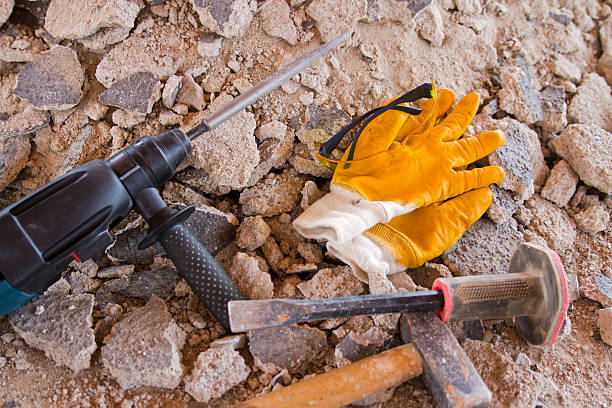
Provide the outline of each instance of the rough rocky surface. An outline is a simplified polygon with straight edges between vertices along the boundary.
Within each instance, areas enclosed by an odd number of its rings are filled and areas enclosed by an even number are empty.
[[[579,179],[577,174],[565,160],[561,160],[553,167],[544,187],[541,192],[541,196],[551,201],[560,207],[564,207],[574,195],[577,185]]]
[[[210,348],[204,352],[199,354],[191,374],[184,379],[185,387],[185,391],[191,395],[198,402],[205,403],[213,399],[221,396],[231,388],[245,380],[249,374],[250,370],[241,355],[230,346],[228,345],[218,348]]]
[[[103,3],[52,1],[63,8],[56,21],[76,22],[60,28],[66,32],[80,30],[81,39],[54,38],[44,27],[51,0],[16,0],[11,17],[0,27],[0,159],[0,204],[5,208],[72,168],[93,159],[106,159],[141,137],[177,127],[187,130],[209,115],[205,108],[224,104],[293,60],[350,27],[354,32],[316,63],[240,113],[232,126],[205,134],[194,143],[204,143],[159,192],[172,209],[194,204],[198,208],[186,223],[215,258],[253,296],[299,299],[324,296],[361,295],[428,288],[436,277],[475,273],[505,272],[515,246],[523,240],[557,248],[568,274],[575,276],[571,310],[558,343],[551,347],[531,347],[520,338],[512,320],[463,322],[451,326],[459,341],[480,340],[468,347],[494,394],[495,406],[609,406],[612,348],[605,343],[598,317],[600,309],[612,306],[612,271],[610,171],[607,123],[612,72],[612,8],[609,1],[370,0],[366,1],[312,0],[267,1],[111,0],[88,15],[67,13],[79,5],[86,11]],[[484,104],[467,131],[469,135],[500,128],[509,140],[508,149],[478,161],[477,166],[500,162],[506,171],[506,185],[492,186],[494,201],[484,217],[451,250],[421,267],[384,278],[375,275],[371,285],[353,282],[350,270],[324,250],[326,243],[304,239],[294,229],[291,222],[328,190],[332,172],[313,159],[317,148],[351,120],[427,81],[454,91],[459,98],[475,90]],[[287,351],[278,346],[283,334],[271,333],[264,344],[281,367],[259,361],[247,347],[237,350],[251,372],[246,379],[207,403],[200,403],[188,392],[181,376],[193,373],[199,356],[222,343],[240,347],[241,339],[231,340],[182,278],[149,272],[174,267],[160,246],[141,251],[135,249],[148,228],[134,212],[109,231],[118,241],[93,262],[70,266],[49,292],[59,298],[94,295],[91,323],[97,346],[103,348],[113,329],[142,308],[154,292],[164,299],[156,316],[164,319],[162,330],[173,322],[186,334],[183,347],[168,347],[154,363],[146,342],[117,347],[117,359],[139,369],[149,363],[168,375],[161,386],[135,386],[125,391],[104,366],[101,353],[94,352],[89,367],[76,373],[27,345],[11,326],[9,316],[0,319],[0,406],[122,407],[209,406],[228,408],[265,392],[332,369],[360,353],[351,354],[352,346],[378,353],[378,339],[391,337],[390,345],[400,342],[394,317],[359,317],[304,323]],[[73,107],[60,111],[39,110],[13,92],[20,70],[57,44],[74,51],[83,72],[82,99]],[[144,114],[101,104],[97,96],[139,72],[150,72],[164,87],[163,97]],[[428,408],[436,406],[430,391],[420,378],[357,403],[380,408]],[[248,232],[249,218],[259,216],[268,227]],[[350,134],[332,154],[338,158],[350,143]],[[129,335],[158,332],[134,325]],[[182,85],[188,79],[188,93],[177,99]],[[207,386],[224,385],[224,380],[205,381]],[[200,12],[210,13],[210,20],[202,24]],[[36,98],[57,97],[48,91]]]
[[[92,327],[92,312],[94,304],[93,296],[89,294],[73,295],[66,296],[59,294],[40,296],[20,309],[11,316],[11,323],[13,328],[28,345],[44,351],[45,355],[59,365],[63,365],[76,372],[89,368],[92,355],[97,348]]]
[[[327,340],[324,332],[307,326],[285,326],[281,327],[255,330],[248,333],[249,349],[255,360],[257,367],[263,371],[274,373],[286,368],[290,373],[296,373],[306,368],[309,363],[321,357],[327,350]],[[282,341],[282,347],[278,347],[280,338]]]
[[[598,127],[589,125],[575,124],[577,125],[570,125],[556,138],[552,142],[555,149],[571,166],[585,183],[591,185],[608,194],[612,194],[612,158],[609,153],[612,149],[612,134]]]
[[[7,21],[11,14],[13,10],[14,4],[14,0],[3,0],[0,4],[0,26],[2,25]]]
[[[161,83],[151,72],[140,72],[132,75],[125,79],[114,84],[108,89],[101,93],[98,98],[99,102],[103,104],[118,107],[134,113],[143,114],[151,113],[153,105],[161,96]]]
[[[55,46],[48,51],[38,55],[20,71],[14,91],[15,95],[27,100],[37,109],[46,110],[64,110],[77,105],[82,96],[81,88],[84,81],[84,73],[75,51],[69,48],[61,46]]]
[[[255,217],[246,217],[241,224],[237,231],[237,237],[236,242],[238,246],[249,251],[253,251],[263,245],[270,234],[270,229],[261,216],[257,216]]]
[[[598,323],[601,337],[603,341],[607,344],[612,347],[612,307],[599,310]]]
[[[115,380],[125,389],[141,386],[150,386],[174,389],[180,382],[183,375],[180,352],[185,341],[185,334],[177,325],[170,315],[164,302],[159,298],[154,296],[144,307],[135,309],[113,327],[109,336],[105,340],[106,344],[101,348],[101,362]]]
[[[129,30],[133,27],[135,19],[140,9],[139,3],[126,0],[75,0],[52,0],[46,13],[44,28],[55,38],[79,39],[90,36],[102,28],[113,27],[122,27]]]

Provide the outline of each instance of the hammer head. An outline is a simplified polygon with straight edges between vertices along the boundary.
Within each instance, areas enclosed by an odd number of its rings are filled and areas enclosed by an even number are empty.
[[[400,323],[402,339],[405,343],[411,342],[417,349],[422,359],[423,372],[430,390],[434,398],[441,408],[450,407],[474,408],[489,407],[492,396],[490,391],[448,327],[432,312],[413,312],[403,314]]]

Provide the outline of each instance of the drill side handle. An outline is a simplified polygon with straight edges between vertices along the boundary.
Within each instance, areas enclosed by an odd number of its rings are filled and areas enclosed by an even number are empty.
[[[214,317],[229,331],[230,327],[228,311],[228,301],[245,299],[215,259],[182,223],[178,223],[165,230],[161,235],[160,241],[166,252],[176,267],[179,273],[187,282],[198,297],[205,305]]]

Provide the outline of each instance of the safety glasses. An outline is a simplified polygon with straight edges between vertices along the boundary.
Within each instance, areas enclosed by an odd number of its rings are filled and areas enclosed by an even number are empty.
[[[410,135],[419,134],[434,125],[437,117],[437,101],[435,88],[433,84],[426,83],[399,97],[387,104],[370,110],[347,125],[321,146],[316,154],[317,159],[325,166],[333,170],[337,167],[338,163],[343,163],[345,169],[349,168],[351,164],[359,162],[390,151],[390,148],[358,159],[354,159],[355,148],[362,132],[373,119],[390,110],[397,110],[412,115],[408,131],[404,132],[405,136],[400,143],[403,144],[409,140]],[[334,159],[330,157],[332,153],[338,146],[346,135],[356,126],[363,121],[349,147],[348,154],[345,154],[346,158],[339,160]],[[405,105],[423,98],[433,98],[433,103],[430,109],[423,110]]]

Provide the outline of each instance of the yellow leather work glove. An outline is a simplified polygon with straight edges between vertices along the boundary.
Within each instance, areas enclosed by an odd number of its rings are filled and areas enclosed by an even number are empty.
[[[421,266],[425,262],[438,256],[457,242],[461,235],[477,220],[485,213],[492,200],[492,194],[489,188],[485,187],[470,191],[445,202],[437,203],[394,218],[388,223],[377,225],[343,245],[337,245],[330,241],[328,245],[329,252],[346,263],[360,280],[368,282],[368,274],[386,275]]]
[[[378,223],[388,222],[395,217],[436,202],[444,201],[468,191],[501,181],[504,170],[494,165],[470,170],[455,170],[467,165],[487,155],[504,143],[505,139],[501,131],[486,132],[473,137],[457,140],[465,131],[479,107],[479,97],[474,92],[463,98],[443,121],[419,134],[407,134],[404,125],[411,129],[410,115],[402,111],[388,110],[371,121],[361,135],[353,150],[347,149],[342,160],[352,160],[337,165],[332,181],[330,193],[316,202],[294,221],[295,229],[307,238],[324,239],[339,247]],[[438,116],[438,103],[435,99],[431,110],[433,115]]]

